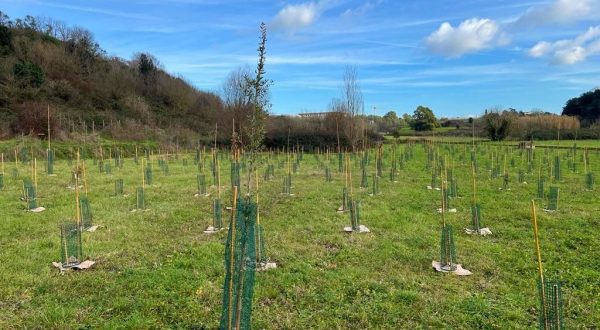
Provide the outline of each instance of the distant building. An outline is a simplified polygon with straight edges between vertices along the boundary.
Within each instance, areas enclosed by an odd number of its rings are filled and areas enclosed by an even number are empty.
[[[307,112],[305,113],[301,113],[300,112],[299,117],[304,118],[325,118],[329,112]]]

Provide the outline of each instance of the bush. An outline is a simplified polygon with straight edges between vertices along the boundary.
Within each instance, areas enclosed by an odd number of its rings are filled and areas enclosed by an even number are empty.
[[[494,141],[498,141],[503,140],[508,137],[511,127],[513,120],[513,115],[506,112],[501,113],[496,111],[491,111],[484,115],[483,119],[485,124],[485,130],[487,133],[488,138]]]
[[[33,63],[16,63],[14,67],[14,75],[17,80],[17,84],[22,88],[30,87],[39,88],[43,84],[44,80],[44,75],[43,71],[41,67]]]

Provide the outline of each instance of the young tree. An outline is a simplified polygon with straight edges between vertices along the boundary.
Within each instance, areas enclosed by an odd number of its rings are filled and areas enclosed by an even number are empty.
[[[247,149],[250,155],[249,159],[250,167],[248,182],[248,186],[249,192],[251,186],[250,182],[257,165],[257,154],[262,147],[265,136],[265,123],[271,106],[269,88],[272,84],[271,80],[265,78],[266,47],[267,35],[267,30],[266,25],[263,21],[260,26],[260,40],[258,50],[258,62],[254,77],[245,76],[245,80],[249,88],[246,91],[248,99],[251,100],[252,109],[248,119],[248,140]]]

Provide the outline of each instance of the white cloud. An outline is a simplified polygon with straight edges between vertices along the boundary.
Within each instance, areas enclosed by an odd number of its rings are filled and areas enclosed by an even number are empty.
[[[385,2],[385,0],[378,0],[376,1],[368,1],[357,7],[352,9],[348,9],[342,13],[342,17],[349,19],[352,18],[365,15],[368,12]]]
[[[574,64],[583,61],[588,57],[600,54],[600,24],[599,26],[591,27],[585,32],[573,39],[560,40],[552,43],[544,41],[539,42],[528,51],[528,55],[535,58],[547,57],[548,56],[552,58],[552,62],[556,64]]]
[[[508,42],[505,36],[500,30],[500,26],[493,20],[487,19],[472,18],[462,22],[456,28],[447,22],[442,23],[440,27],[426,38],[426,42],[430,50],[441,55],[452,58],[460,57],[465,54],[474,52]]]
[[[298,4],[288,4],[278,12],[274,19],[273,24],[274,27],[292,31],[300,29],[308,26],[315,22],[321,14],[323,10],[323,6],[319,3],[311,2]]]
[[[529,56],[536,58],[542,57],[546,54],[551,50],[552,46],[553,45],[548,42],[543,41],[538,43],[528,51]]]
[[[525,26],[540,26],[550,24],[563,24],[600,18],[600,0],[556,0],[552,3],[544,5],[533,6],[516,20],[514,23],[516,27]]]

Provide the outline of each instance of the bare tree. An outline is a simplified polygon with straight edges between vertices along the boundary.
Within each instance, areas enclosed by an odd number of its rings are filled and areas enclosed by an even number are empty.
[[[347,119],[343,127],[344,133],[349,142],[352,146],[353,150],[356,150],[359,142],[363,134],[364,125],[364,121],[361,121],[359,117],[364,117],[364,102],[362,92],[358,80],[356,69],[353,67],[348,66],[345,70],[343,78],[342,100],[343,108],[342,108],[346,115]]]
[[[221,95],[224,103],[227,107],[234,109],[239,109],[248,106],[251,102],[248,92],[250,88],[246,78],[250,76],[250,70],[246,67],[240,67],[230,72],[222,86],[222,91]]]

